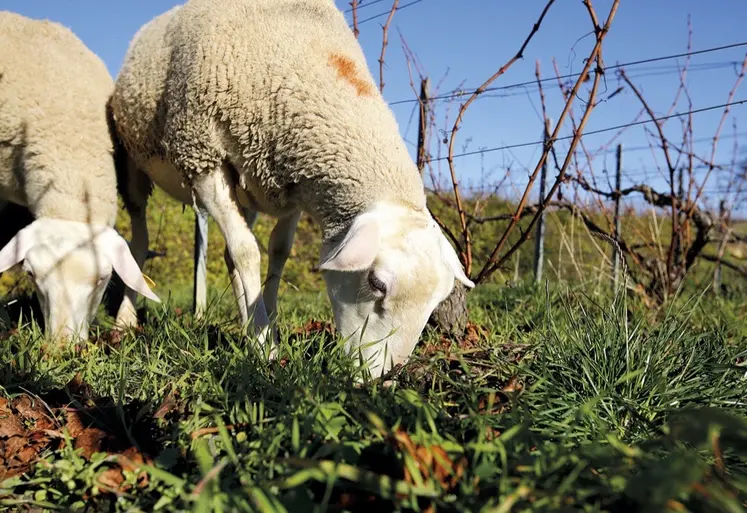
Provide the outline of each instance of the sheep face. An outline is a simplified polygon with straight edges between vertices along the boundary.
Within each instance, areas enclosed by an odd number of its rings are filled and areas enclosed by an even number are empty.
[[[46,243],[37,244],[27,252],[23,265],[23,269],[35,283],[40,304],[45,320],[45,330],[48,337],[63,340],[74,338],[86,339],[90,322],[94,317],[112,273],[112,265],[104,255],[96,251],[95,245],[84,239],[75,247],[67,247]]]
[[[408,359],[431,313],[452,291],[455,278],[470,288],[475,286],[466,276],[455,252],[429,213],[392,205],[380,205],[356,217],[344,239],[335,247],[323,252],[320,268],[323,272],[338,331],[347,341],[347,349],[358,351],[366,362],[373,378]]]
[[[126,284],[151,299],[159,301],[157,296],[148,288],[136,263],[132,257],[125,240],[112,228],[62,220],[41,218],[19,232],[0,252],[0,272],[20,262],[35,284],[45,323],[45,333],[48,338],[64,341],[76,338],[87,340],[89,326],[97,310],[113,270],[117,272]]]

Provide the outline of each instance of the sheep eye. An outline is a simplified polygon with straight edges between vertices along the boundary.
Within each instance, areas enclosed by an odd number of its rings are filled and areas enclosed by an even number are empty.
[[[25,272],[28,277],[32,279],[34,278],[34,274],[32,270],[30,269],[25,269]]]
[[[377,277],[373,271],[371,271],[368,276],[368,282],[371,288],[376,291],[382,294],[386,294],[387,290],[387,286],[382,280]]]

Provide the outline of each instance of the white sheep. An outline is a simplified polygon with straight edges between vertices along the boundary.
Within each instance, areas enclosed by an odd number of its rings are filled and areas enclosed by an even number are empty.
[[[15,13],[0,11],[0,179],[0,198],[27,207],[36,219],[16,234],[0,251],[0,273],[23,261],[23,268],[33,277],[44,318],[46,335],[63,340],[75,337],[87,338],[89,325],[99,305],[113,268],[128,286],[155,301],[160,301],[146,283],[125,241],[113,228],[117,213],[117,195],[111,127],[107,123],[106,108],[114,83],[104,64],[68,29],[54,22],[30,19]]]
[[[243,323],[253,315],[255,330],[262,341],[277,308],[277,290],[301,211],[307,212],[322,226],[323,238],[319,269],[323,271],[338,330],[351,349],[360,349],[374,376],[409,358],[431,312],[452,290],[455,278],[467,286],[475,286],[464,273],[458,257],[427,210],[423,182],[401,138],[395,118],[375,86],[360,47],[342,15],[330,0],[191,0],[151,20],[134,36],[117,79],[111,104],[116,129],[131,159],[129,183],[147,192],[149,180],[138,168],[169,194],[184,203],[202,207],[214,218],[226,241],[226,258]],[[258,211],[278,218],[268,245],[269,263],[264,295],[260,297],[260,250],[245,218]],[[133,251],[140,259],[147,247],[133,244]]]

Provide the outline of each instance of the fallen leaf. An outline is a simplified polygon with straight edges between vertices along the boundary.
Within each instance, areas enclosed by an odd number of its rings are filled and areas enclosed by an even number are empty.
[[[24,394],[15,398],[12,402],[13,407],[24,420],[33,422],[34,428],[40,430],[51,429],[55,427],[55,423],[49,416],[45,405],[40,399],[33,399],[29,396]]]
[[[129,491],[132,487],[131,483],[126,483],[124,472],[133,472],[139,469],[146,461],[135,447],[131,447],[120,453],[114,454],[112,460],[115,465],[106,469],[97,476],[97,486],[105,491],[116,493]],[[137,487],[142,488],[148,485],[148,476],[145,471],[141,471],[137,478]],[[149,459],[146,463],[153,463]]]
[[[114,329],[103,333],[99,336],[99,341],[103,342],[103,343],[112,347],[118,347],[125,333],[121,330]]]
[[[84,381],[80,372],[78,372],[67,384],[65,387],[69,393],[86,398],[90,398],[94,396],[94,393],[90,385]]]
[[[115,468],[108,468],[98,475],[97,484],[99,487],[109,491],[118,491],[124,480],[124,476],[119,468],[113,467]]]
[[[85,427],[82,421],[81,421],[79,412],[72,410],[67,409],[66,412],[66,426],[71,437],[76,439],[85,429]]]
[[[507,410],[508,397],[501,393],[495,395],[492,401],[492,409],[488,413],[488,407],[491,403],[489,395],[481,397],[478,403],[478,412],[483,415],[498,415],[503,413]]]
[[[116,444],[115,434],[93,426],[87,426],[82,417],[82,411],[65,407],[71,390],[87,392],[87,387],[78,374],[68,385],[65,390],[58,390],[45,394],[46,400],[64,405],[50,410],[49,406],[39,398],[24,393],[10,400],[0,397],[0,480],[10,478],[28,471],[38,459],[41,452],[51,447],[58,447],[65,440],[61,429],[66,428],[73,441],[74,448],[80,450],[83,457],[89,459],[95,452],[108,452],[109,448]],[[125,484],[123,472],[128,471],[136,472],[145,462],[151,463],[134,447],[129,446],[126,450],[108,453],[113,456],[107,464],[110,468],[105,469],[99,477],[101,488],[114,491],[126,489],[129,485]],[[50,411],[63,411],[65,422],[64,426],[59,424]],[[148,482],[147,473],[140,472],[137,482],[138,486],[145,486]]]
[[[0,418],[0,438],[8,438],[25,434],[26,429],[22,422],[15,415],[6,413]]]
[[[116,460],[123,470],[129,472],[135,472],[145,464],[151,464],[152,460],[149,458],[145,458],[141,452],[140,453],[136,447],[130,447],[117,456]],[[138,475],[137,483],[139,487],[143,487],[147,486],[149,481],[147,472],[141,471]]]
[[[334,324],[328,321],[321,321],[312,319],[299,328],[294,329],[293,334],[307,336],[314,334],[324,333],[331,334],[335,334],[335,328]]]
[[[5,442],[4,447],[4,459],[9,460],[19,459],[19,456],[22,450],[27,444],[25,438],[21,436],[15,436],[10,438]]]
[[[102,442],[107,436],[106,432],[97,428],[87,428],[75,439],[74,448],[77,449],[81,449],[81,453],[85,459],[89,459],[96,452],[102,452]]]
[[[465,334],[459,345],[462,350],[469,350],[478,347],[480,342],[487,338],[488,333],[485,328],[470,321],[469,321],[466,326]]]
[[[177,394],[174,392],[170,392],[164,399],[161,405],[158,409],[153,415],[153,418],[160,419],[165,417],[177,408],[177,399],[176,401]]]
[[[502,392],[506,393],[517,392],[522,390],[523,386],[519,380],[518,376],[515,375],[511,377],[501,389]]]
[[[447,492],[453,490],[463,475],[467,461],[464,456],[455,463],[442,447],[434,445],[424,446],[414,443],[406,432],[399,429],[394,435],[393,440],[395,446],[399,451],[407,454],[414,460],[423,479],[427,480],[432,478]],[[415,485],[415,480],[405,465],[405,481]]]
[[[500,431],[489,426],[486,426],[485,431],[485,437],[486,441],[492,441],[500,437],[501,433]]]
[[[23,465],[28,465],[35,459],[37,455],[40,450],[39,449],[29,445],[24,445],[20,449],[16,455],[16,459]]]

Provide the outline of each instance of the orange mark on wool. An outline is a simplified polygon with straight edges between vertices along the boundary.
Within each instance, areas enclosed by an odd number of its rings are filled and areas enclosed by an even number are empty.
[[[337,70],[337,75],[339,79],[343,79],[356,88],[358,96],[373,96],[374,92],[372,85],[360,77],[355,63],[349,58],[343,55],[334,53],[329,55],[329,64]]]

